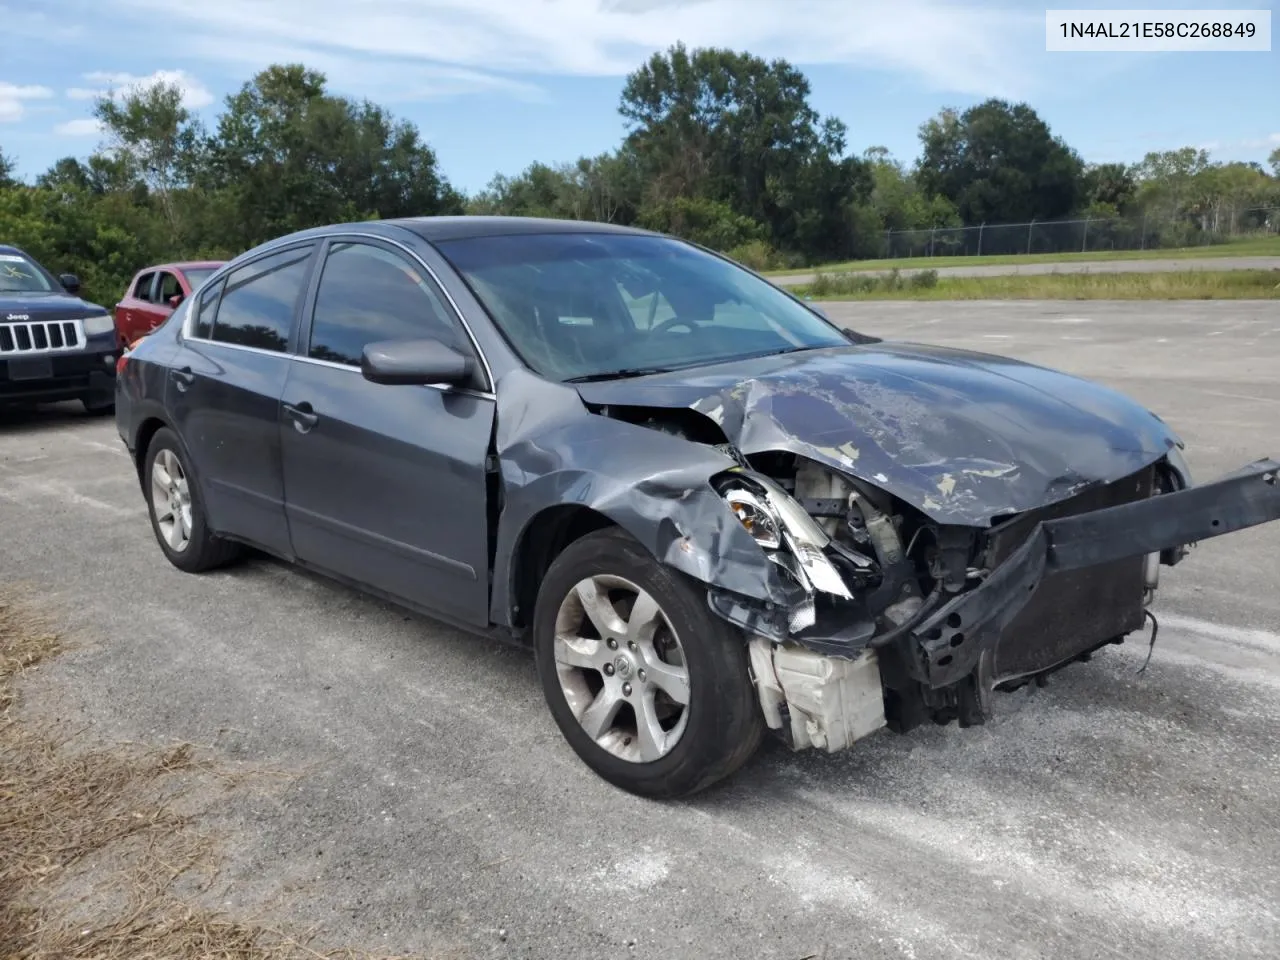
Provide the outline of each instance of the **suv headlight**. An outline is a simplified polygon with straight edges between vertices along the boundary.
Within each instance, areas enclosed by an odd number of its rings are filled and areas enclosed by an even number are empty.
[[[114,331],[114,320],[110,315],[104,314],[87,317],[82,320],[82,325],[87,336],[93,336],[100,335]]]

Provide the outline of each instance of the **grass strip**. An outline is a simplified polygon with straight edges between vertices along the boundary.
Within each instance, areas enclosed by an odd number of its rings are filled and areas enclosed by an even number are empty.
[[[934,270],[905,273],[894,271],[880,277],[854,273],[819,273],[812,284],[790,289],[794,294],[816,300],[1180,300],[1280,299],[1280,270],[1240,270],[1206,271],[1197,270],[1139,273],[1092,273],[988,276],[982,277],[940,277]]]

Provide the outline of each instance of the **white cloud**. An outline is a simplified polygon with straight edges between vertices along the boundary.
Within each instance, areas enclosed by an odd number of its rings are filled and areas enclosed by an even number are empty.
[[[16,122],[23,118],[25,111],[25,103],[30,100],[47,99],[53,97],[53,91],[46,87],[27,85],[16,85],[5,82],[0,82],[0,122]]]
[[[60,136],[77,137],[91,136],[102,132],[103,128],[101,122],[93,118],[79,118],[59,124],[54,127],[54,132]]]
[[[197,52],[206,58],[245,62],[244,37],[276,52],[274,58],[314,63],[323,54],[375,64],[388,59],[470,72],[434,78],[447,88],[501,84],[501,73],[620,76],[632,71],[647,55],[681,40],[689,46],[723,46],[787,59],[800,65],[843,64],[904,72],[939,90],[974,95],[1016,95],[1027,87],[1029,71],[1009,51],[1037,49],[1044,26],[1040,17],[1007,9],[981,10],[942,0],[868,0],[858,3],[815,0],[417,0],[412,4],[397,0],[274,0],[269,5],[256,0],[116,0],[120,5],[164,16],[176,52]],[[1028,44],[1013,41],[1015,33],[1033,38]]]
[[[162,83],[171,86],[177,86],[182,92],[182,104],[189,109],[198,109],[214,102],[213,94],[198,80],[182,70],[165,70],[161,69],[147,76],[138,76],[122,72],[95,72],[84,74],[83,79],[96,86],[90,87],[74,87],[66,90],[66,97],[75,100],[91,100],[110,95],[118,97],[129,91],[145,89]]]

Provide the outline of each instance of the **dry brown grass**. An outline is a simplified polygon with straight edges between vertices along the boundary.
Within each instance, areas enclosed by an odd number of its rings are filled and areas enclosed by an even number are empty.
[[[13,591],[0,590],[0,960],[196,960],[314,960],[318,958],[366,958],[371,955],[357,950],[322,950],[311,935],[294,935],[267,924],[235,918],[204,908],[198,901],[217,875],[216,844],[199,829],[199,787],[233,791],[243,784],[243,775],[225,770],[188,743],[162,749],[135,745],[85,746],[53,733],[47,725],[18,716],[15,683],[21,675],[58,653],[63,645],[51,623]]]

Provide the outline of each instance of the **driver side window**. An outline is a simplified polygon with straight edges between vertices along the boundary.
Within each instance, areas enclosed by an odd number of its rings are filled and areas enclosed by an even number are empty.
[[[468,354],[472,351],[457,326],[457,320],[432,281],[409,259],[377,245],[356,240],[331,243],[322,271],[313,313],[308,354],[310,358],[359,367],[364,346],[372,342],[417,339],[430,336]]]

